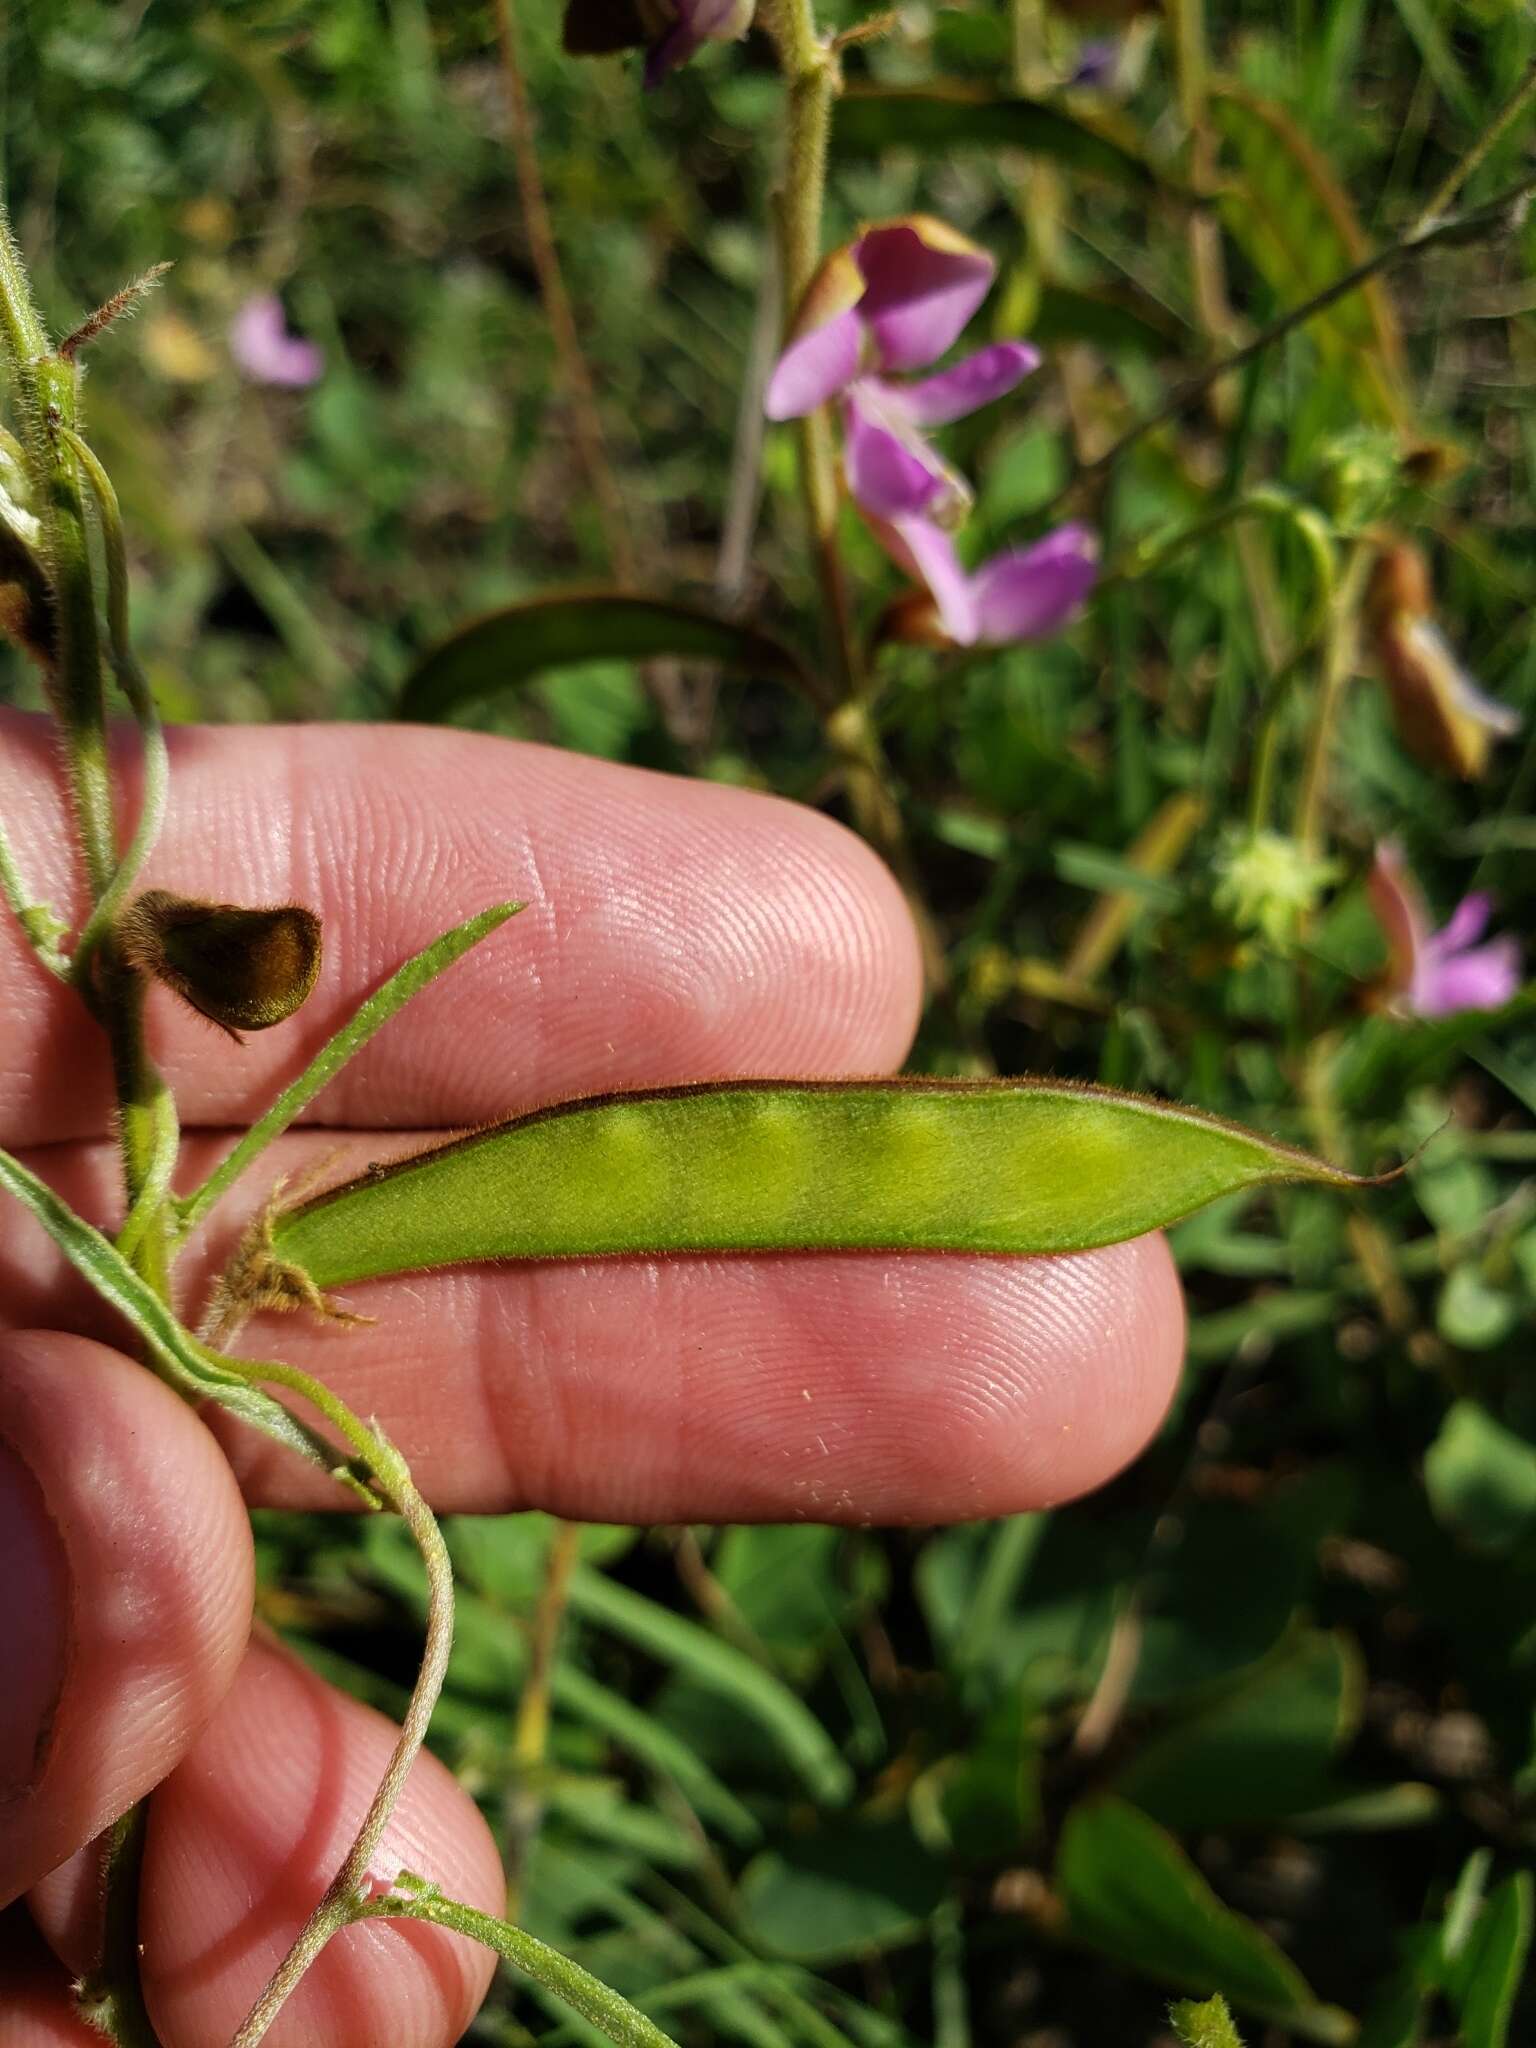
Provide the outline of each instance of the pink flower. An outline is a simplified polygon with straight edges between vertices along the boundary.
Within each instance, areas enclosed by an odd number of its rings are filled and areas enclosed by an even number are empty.
[[[972,574],[963,569],[950,534],[929,519],[872,520],[876,535],[898,563],[926,586],[944,638],[961,646],[1001,646],[1042,639],[1060,630],[1083,603],[1097,578],[1099,550],[1096,538],[1087,527],[1069,522],[1030,546],[999,553]]]
[[[756,0],[675,0],[675,18],[648,50],[644,74],[645,89],[653,90],[669,72],[691,59],[706,40],[735,40],[745,35],[752,24]]]
[[[1038,352],[1024,343],[1005,342],[986,347],[935,375],[906,383],[891,382],[891,373],[926,368],[951,347],[989,290],[996,269],[992,256],[938,220],[918,215],[867,230],[858,240],[829,256],[811,282],[768,386],[764,410],[776,422],[802,416],[837,397],[842,400],[847,483],[860,508],[877,520],[924,519],[949,525],[964,514],[971,494],[929,443],[922,430],[956,420],[1011,391],[1039,362]]]
[[[315,384],[323,373],[324,355],[315,343],[289,334],[282,305],[276,294],[258,294],[246,300],[235,315],[229,334],[231,354],[238,367],[252,382],[299,389]]]
[[[1479,945],[1492,909],[1491,898],[1480,892],[1465,897],[1441,931],[1430,932],[1424,902],[1396,844],[1385,842],[1378,849],[1368,881],[1369,900],[1390,948],[1385,992],[1394,1007],[1421,1018],[1436,1018],[1464,1011],[1498,1009],[1511,1000],[1522,982],[1518,942],[1507,935]]]

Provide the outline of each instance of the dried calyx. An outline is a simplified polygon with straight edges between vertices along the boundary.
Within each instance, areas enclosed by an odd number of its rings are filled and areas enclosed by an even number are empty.
[[[192,1007],[238,1040],[242,1031],[267,1029],[286,1020],[300,1007],[314,987],[322,961],[321,921],[308,909],[295,905],[252,907],[187,899],[161,889],[139,895],[118,921],[115,944],[125,964],[164,983]]]

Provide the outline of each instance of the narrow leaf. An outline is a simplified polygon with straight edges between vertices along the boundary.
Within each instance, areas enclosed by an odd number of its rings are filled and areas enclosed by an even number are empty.
[[[278,1401],[237,1373],[223,1368],[180,1323],[173,1312],[108,1239],[76,1214],[55,1192],[8,1153],[0,1149],[0,1187],[18,1198],[102,1299],[124,1316],[142,1339],[159,1374],[191,1401],[211,1399],[326,1471],[333,1471],[342,1460],[336,1448],[293,1416]]]
[[[394,1272],[491,1259],[746,1251],[861,1249],[1057,1253],[1114,1243],[1172,1222],[1220,1195],[1267,1182],[1297,1180],[1341,1188],[1362,1182],[1305,1154],[1194,1112],[1111,1091],[1045,1082],[732,1082],[579,1101],[542,1110],[370,1172],[275,1217],[271,1250],[323,1289]]]
[[[399,1884],[413,1887],[405,1896],[394,1894],[368,1901],[357,1909],[354,1918],[411,1918],[449,1929],[490,1948],[501,1959],[542,1986],[599,2030],[617,2048],[676,2048],[671,2039],[634,2006],[571,1959],[520,1928],[456,1901],[444,1899],[431,1888],[402,1874]]]
[[[519,903],[505,903],[483,911],[441,936],[406,962],[361,1004],[346,1024],[322,1047],[306,1069],[247,1131],[204,1184],[177,1204],[181,1233],[190,1231],[265,1147],[281,1134],[338,1072],[410,998],[523,908]]]
[[[829,1806],[844,1802],[852,1791],[853,1773],[821,1723],[783,1681],[727,1641],[588,1566],[578,1564],[570,1578],[570,1609],[588,1623],[611,1631],[725,1700],[764,1729],[814,1796]]]
[[[495,612],[460,629],[425,655],[403,686],[400,716],[422,722],[437,722],[469,703],[508,691],[552,670],[601,659],[684,658],[718,663],[734,670],[804,683],[804,668],[792,649],[765,632],[697,606],[603,590],[539,597]]]
[[[1000,96],[953,82],[918,90],[854,89],[843,96],[835,112],[832,139],[833,151],[848,157],[875,157],[892,147],[946,155],[962,149],[1014,149],[1142,190],[1154,184],[1154,174],[1146,159],[1098,127],[1053,105],[1024,98]]]

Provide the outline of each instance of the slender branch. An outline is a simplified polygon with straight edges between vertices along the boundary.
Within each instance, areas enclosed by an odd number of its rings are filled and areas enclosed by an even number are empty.
[[[8,836],[0,824],[0,891],[20,924],[29,944],[40,963],[50,974],[67,981],[70,977],[70,965],[59,944],[67,928],[48,905],[40,902],[24,878]]]
[[[74,972],[77,982],[87,987],[92,955],[116,917],[159,836],[168,796],[169,756],[154,696],[133,652],[129,628],[127,555],[119,502],[107,472],[83,438],[67,429],[66,436],[93,494],[101,525],[107,574],[107,615],[110,653],[114,671],[139,725],[144,754],[140,811],[129,845],[82,931],[76,947]]]
[[[538,159],[535,120],[519,46],[512,0],[496,0],[496,17],[508,115],[508,131],[530,256],[554,344],[560,375],[566,389],[577,452],[596,505],[614,575],[625,588],[636,585],[637,564],[626,511],[608,457],[597,396],[564,277]]]
[[[339,1431],[367,1465],[380,1492],[406,1523],[421,1552],[428,1578],[427,1628],[422,1663],[392,1756],[347,1855],[234,2038],[231,2048],[255,2048],[309,1967],[333,1935],[355,1920],[373,1859],[423,1741],[445,1676],[453,1637],[453,1574],[442,1534],[399,1453],[318,1382],[294,1368],[264,1363],[245,1368],[252,1376],[281,1385],[310,1402]]]
[[[1434,226],[1520,114],[1536,99],[1536,60],[1533,60],[1516,90],[1454,166],[1436,190],[1415,224],[1415,232],[1422,234]]]
[[[147,1819],[147,1805],[142,1801],[127,1812],[107,1831],[101,1964],[78,1986],[75,1997],[79,2014],[120,2048],[161,2048],[139,1983],[138,1889]]]
[[[1103,453],[1081,467],[1045,509],[1048,514],[1088,482],[1114,466],[1128,450],[1147,435],[1172,422],[1198,403],[1215,383],[1254,360],[1289,335],[1373,279],[1432,248],[1465,244],[1510,230],[1523,203],[1536,188],[1535,171],[1490,202],[1423,230],[1415,228],[1405,238],[1370,257],[1309,299],[1276,319],[1253,339],[1180,385],[1165,403],[1128,429]]]

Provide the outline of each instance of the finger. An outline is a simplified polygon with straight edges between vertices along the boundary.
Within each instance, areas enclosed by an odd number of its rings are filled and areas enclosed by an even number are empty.
[[[397,1732],[382,1716],[331,1688],[280,1650],[257,1638],[218,1714],[151,1802],[140,1895],[141,1972],[147,2005],[163,2048],[200,2048],[232,2037],[346,1855],[388,1761]],[[324,1948],[267,2036],[272,2048],[451,2048],[479,2007],[495,1965],[490,1953],[455,1935],[414,1922],[373,1920],[344,1930]],[[444,1895],[498,1916],[505,1910],[504,1881],[496,1845],[477,1809],[441,1762],[425,1753],[417,1759],[370,1868],[376,1889],[386,1890],[403,1868],[435,1882]],[[51,1897],[33,1903],[51,1939],[70,1945],[67,1903]]]
[[[348,1016],[363,994],[448,927],[499,900],[520,898],[528,907],[393,1022],[320,1099],[325,1122],[370,1127],[481,1122],[556,1096],[722,1075],[873,1073],[900,1063],[916,1023],[921,971],[911,922],[895,884],[865,845],[831,820],[776,798],[635,770],[481,735],[401,727],[173,729],[170,815],[147,879],[189,896],[308,904],[323,917],[325,960],[317,989],[296,1018],[233,1049],[214,1027],[159,993],[153,999],[155,1044],[189,1125],[248,1122]],[[0,1142],[15,1146],[107,1131],[111,1106],[104,1042],[73,994],[37,970],[9,918],[0,927],[0,976],[7,1026],[0,1070]],[[50,727],[13,713],[0,715],[0,803],[36,887],[57,904],[74,900]]]
[[[102,2036],[73,2014],[68,1975],[50,1953],[23,1908],[17,1907],[0,1916],[0,2048],[101,2048]]]
[[[1167,1409],[1182,1357],[1184,1322],[1178,1284],[1161,1237],[1064,1259],[864,1254],[605,1260],[460,1268],[356,1288],[348,1300],[378,1323],[345,1331],[304,1318],[253,1321],[237,1345],[248,1356],[280,1356],[317,1374],[404,1449],[422,1489],[441,1509],[485,1511],[532,1505],[569,1516],[620,1521],[775,1520],[933,1522],[1010,1513],[1064,1499],[1103,1481],[1139,1451]],[[335,1506],[335,1487],[259,1438],[219,1427],[250,1499],[268,1504]],[[0,1254],[0,1301],[31,1276],[50,1314],[93,1318],[90,1299],[59,1284],[57,1262],[42,1239],[18,1228]],[[87,1208],[108,1197],[106,1148],[50,1165],[66,1196]],[[220,1266],[268,1174],[241,1189],[202,1255],[204,1275]],[[309,1133],[274,1147],[272,1170],[302,1172],[335,1143]]]
[[[0,1904],[68,1857],[164,1776],[212,1714],[238,1667],[250,1623],[252,1559],[248,1520],[227,1463],[197,1416],[144,1369],[100,1345],[49,1331],[0,1335],[0,1643],[5,1644],[6,1678],[0,1689]]]

